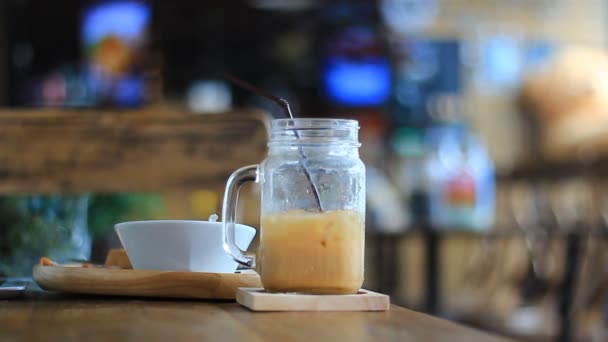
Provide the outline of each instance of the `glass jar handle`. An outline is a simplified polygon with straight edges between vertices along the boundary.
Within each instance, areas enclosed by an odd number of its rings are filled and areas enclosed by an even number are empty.
[[[258,165],[250,165],[239,169],[232,173],[227,182],[222,207],[223,231],[223,247],[225,251],[231,255],[234,260],[241,264],[250,268],[255,268],[255,253],[248,252],[241,249],[237,246],[235,241],[236,225],[236,210],[239,192],[242,185],[248,182],[258,182]]]

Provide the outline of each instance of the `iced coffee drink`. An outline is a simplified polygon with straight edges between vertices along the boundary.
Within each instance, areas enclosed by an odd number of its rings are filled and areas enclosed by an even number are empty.
[[[355,211],[339,210],[319,213],[298,210],[263,215],[261,223],[261,239],[257,257],[257,269],[265,289],[271,292],[298,292],[328,294],[349,294],[356,293],[362,285],[364,265],[364,215]]]

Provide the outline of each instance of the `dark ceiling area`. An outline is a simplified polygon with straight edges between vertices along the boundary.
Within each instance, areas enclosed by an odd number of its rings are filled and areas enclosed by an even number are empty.
[[[226,69],[247,79],[258,80],[263,78],[266,70],[287,74],[294,72],[310,77],[310,69],[294,68],[286,61],[275,54],[278,37],[293,32],[304,32],[307,37],[314,37],[320,26],[320,16],[316,7],[299,12],[278,12],[253,8],[247,1],[171,1],[151,0],[146,2],[152,7],[152,17],[150,51],[159,58],[162,68],[165,93],[169,95],[182,93],[192,81],[203,78],[219,78]],[[43,74],[65,65],[78,65],[82,59],[82,50],[79,38],[82,13],[90,6],[100,2],[71,0],[58,1],[32,0],[9,0],[4,4],[5,28],[8,44],[6,54],[10,64],[10,84],[29,76]],[[315,62],[313,57],[301,64],[314,67]],[[305,83],[308,77],[293,77]]]

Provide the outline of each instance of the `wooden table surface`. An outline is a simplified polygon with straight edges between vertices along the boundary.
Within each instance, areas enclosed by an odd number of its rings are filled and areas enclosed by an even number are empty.
[[[0,341],[24,340],[29,341],[89,341],[93,340],[114,341],[127,339],[149,341],[155,340],[170,341],[194,340],[199,341],[300,341],[312,342],[329,341],[349,341],[505,341],[505,339],[440,319],[395,306],[387,312],[331,312],[319,313],[301,312],[279,313],[254,313],[231,301],[198,301],[145,299],[73,295],[28,291],[18,299],[0,300]]]

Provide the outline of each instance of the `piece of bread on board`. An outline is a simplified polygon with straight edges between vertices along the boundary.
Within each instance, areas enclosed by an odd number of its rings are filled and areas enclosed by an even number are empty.
[[[104,265],[107,267],[117,267],[127,269],[132,269],[132,266],[125,250],[123,249],[111,249],[108,253]]]

